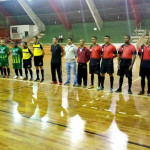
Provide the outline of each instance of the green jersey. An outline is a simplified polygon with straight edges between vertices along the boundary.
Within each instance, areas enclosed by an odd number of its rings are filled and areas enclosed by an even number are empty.
[[[1,46],[3,45],[0,45],[0,58],[3,59],[7,58],[8,56],[9,48],[5,45]]]
[[[12,51],[12,55],[13,63],[16,64],[22,64],[22,49],[19,47],[14,47],[13,49],[12,47],[11,53]]]

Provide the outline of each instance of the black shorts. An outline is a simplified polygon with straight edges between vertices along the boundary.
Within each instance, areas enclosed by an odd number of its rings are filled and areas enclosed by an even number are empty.
[[[150,68],[146,68],[140,67],[140,71],[139,75],[141,76],[145,76],[150,77]]]
[[[113,74],[114,72],[113,59],[104,59],[102,60],[101,69],[101,73]]]
[[[89,64],[90,68],[89,66],[90,74],[100,74],[100,60],[98,59],[90,59],[90,66]]]
[[[34,65],[37,66],[43,66],[43,56],[34,56]]]
[[[132,70],[129,70],[129,66],[120,66],[120,68],[117,73],[117,75],[123,77],[125,74],[127,78],[132,77]]]
[[[29,59],[24,59],[23,62],[23,68],[32,68],[32,59],[31,58]]]

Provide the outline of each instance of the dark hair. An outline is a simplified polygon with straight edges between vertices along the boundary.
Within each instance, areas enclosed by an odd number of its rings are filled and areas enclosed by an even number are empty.
[[[146,34],[145,37],[150,35],[148,34]]]
[[[34,36],[33,38],[38,39],[38,36]]]
[[[17,41],[16,40],[14,44],[18,45],[20,43]]]
[[[130,35],[124,35],[127,36],[130,40]]]
[[[108,35],[106,35],[104,36],[110,38],[110,36]]]
[[[98,38],[95,36],[93,36],[91,37],[97,40]]]
[[[72,41],[74,40],[70,37],[67,39],[70,39]]]
[[[23,44],[27,45],[27,42],[23,42]]]
[[[58,38],[56,37],[52,37],[55,38],[58,42]]]

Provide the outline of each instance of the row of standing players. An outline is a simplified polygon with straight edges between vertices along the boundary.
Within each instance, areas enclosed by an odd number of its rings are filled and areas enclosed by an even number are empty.
[[[62,46],[58,44],[57,36],[53,38],[53,43],[51,46],[51,51],[52,55],[51,62],[51,66],[52,84],[57,84],[56,71],[58,75],[59,84],[62,85],[62,66],[61,59],[65,54],[65,63],[67,75],[67,80],[63,85],[69,85],[71,76],[70,73],[72,69],[73,74],[74,82],[73,86],[82,87],[82,78],[83,80],[83,87],[86,88],[87,86],[87,62],[90,61],[89,65],[89,69],[91,76],[91,84],[89,88],[90,89],[94,88],[94,74],[98,75],[98,90],[104,90],[105,73],[109,74],[110,78],[110,92],[113,92],[113,88],[114,76],[113,78],[114,69],[113,58],[118,57],[118,70],[117,75],[121,76],[120,77],[119,83],[119,87],[115,92],[122,92],[122,87],[124,75],[128,78],[128,93],[132,94],[131,88],[132,84],[132,70],[136,57],[137,52],[135,46],[130,43],[130,36],[125,34],[124,39],[125,44],[121,45],[117,53],[115,46],[110,42],[110,36],[104,36],[104,45],[100,46],[97,42],[97,37],[93,36],[92,39],[92,44],[89,49],[85,47],[85,43],[84,39],[81,39],[79,49],[74,45],[72,39],[68,38],[67,45],[65,46],[65,50],[63,50]],[[13,64],[13,69],[15,70],[15,74],[14,78],[18,78],[18,70],[20,74],[20,79],[28,80],[28,70],[31,76],[30,81],[34,80],[33,79],[32,66],[32,58],[34,55],[34,66],[35,64],[37,78],[33,81],[40,81],[39,74],[39,69],[41,72],[41,82],[45,81],[44,80],[44,71],[43,66],[44,50],[42,44],[38,42],[38,37],[33,37],[34,42],[33,46],[34,54],[32,52],[28,47],[26,42],[23,43],[23,49],[19,48],[17,42],[14,43],[14,47],[11,49]],[[148,89],[147,93],[149,97],[150,95],[150,40],[149,35],[145,35],[144,44],[139,48],[138,53],[141,59],[140,71],[141,81],[141,90],[138,94],[143,96],[145,89],[145,76],[148,80]],[[7,76],[6,69],[8,72],[9,77],[9,60],[8,62],[9,48],[5,44],[5,43],[2,39],[0,49],[0,63],[2,78]],[[25,69],[25,73],[26,77],[24,79],[22,76],[22,58],[23,60],[23,68]],[[76,72],[76,59],[77,57],[78,68]]]

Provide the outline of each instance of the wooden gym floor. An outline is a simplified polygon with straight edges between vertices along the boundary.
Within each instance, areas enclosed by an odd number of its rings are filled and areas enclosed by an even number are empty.
[[[127,92],[128,88],[127,79],[124,80],[123,93],[118,94],[116,93],[109,93],[109,79],[108,74],[105,81],[105,90],[101,92],[96,92],[97,84],[97,76],[95,76],[95,89],[91,90],[80,88],[75,88],[71,85],[67,86],[51,85],[50,62],[50,55],[46,55],[44,59],[45,78],[45,82],[40,84],[41,83],[30,82],[11,79],[14,74],[11,68],[11,77],[8,79],[0,79],[0,150],[146,150],[150,149],[150,98],[145,95],[143,96],[138,96],[137,94],[140,90],[139,65],[140,61],[138,57],[133,69],[133,84],[132,88],[134,95],[128,95]],[[118,83],[119,79],[116,75],[117,69],[117,59],[114,60],[115,68],[115,78],[114,89],[118,88]],[[66,78],[65,65],[63,58],[63,81],[65,82]],[[11,65],[11,55],[10,57],[10,67]],[[35,70],[33,66],[34,74],[35,78]],[[90,75],[89,77],[89,85],[90,83]]]

